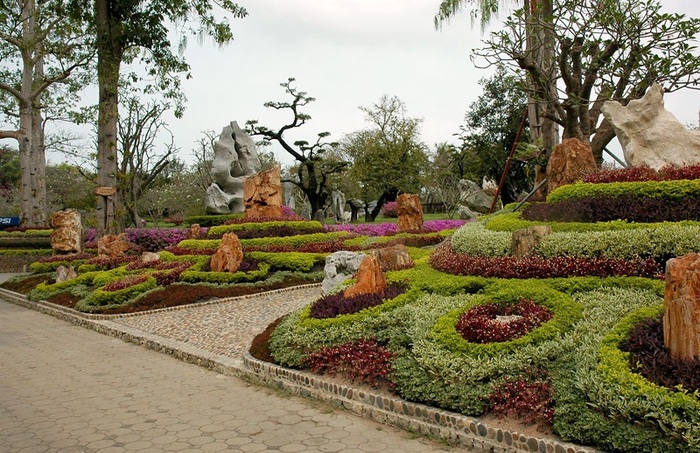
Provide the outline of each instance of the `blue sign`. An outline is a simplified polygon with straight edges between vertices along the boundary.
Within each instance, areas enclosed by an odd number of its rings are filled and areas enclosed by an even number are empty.
[[[20,217],[18,216],[13,216],[9,217],[0,217],[0,229],[10,227],[16,227],[20,225]]]

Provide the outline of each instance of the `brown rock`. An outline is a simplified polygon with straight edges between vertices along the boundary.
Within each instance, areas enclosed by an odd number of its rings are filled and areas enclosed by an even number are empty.
[[[596,170],[596,164],[590,146],[575,138],[566,139],[554,149],[548,163],[546,171],[547,185],[547,193],[549,194],[558,187],[579,181],[586,174]]]
[[[140,261],[145,264],[150,263],[155,263],[159,261],[160,261],[160,256],[158,253],[152,252],[143,252],[140,258]]]
[[[534,252],[536,247],[541,243],[544,238],[552,233],[552,229],[551,226],[545,225],[538,225],[523,229],[517,230],[512,233],[512,252],[513,256],[520,258],[532,255]]]
[[[380,263],[382,271],[386,271],[412,268],[415,264],[410,256],[406,247],[402,243],[394,246],[371,250],[370,254],[377,257]]]
[[[67,254],[80,253],[82,250],[82,227],[80,214],[76,211],[68,208],[67,210],[54,212],[51,216],[50,222],[54,229],[50,235],[51,246],[55,254]]]
[[[211,270],[215,272],[236,272],[243,260],[243,253],[240,241],[235,233],[226,233],[222,238],[221,245],[217,252],[212,256],[210,266]]]
[[[66,281],[71,280],[77,277],[77,273],[74,267],[71,266],[69,267],[61,265],[56,269],[56,275],[55,282],[60,283]]]
[[[200,237],[201,233],[201,226],[198,224],[192,224],[189,229],[187,233],[187,238],[190,239],[197,239]]]
[[[680,360],[689,361],[693,359],[700,359],[700,254],[692,253],[668,261],[666,267],[666,287],[664,300],[665,312],[663,320],[664,342],[673,357]]]
[[[387,285],[385,277],[378,259],[376,256],[368,255],[362,262],[355,277],[357,281],[354,285],[348,288],[344,292],[344,296],[349,297],[361,294],[384,294]]]
[[[282,217],[282,191],[280,177],[280,167],[276,166],[268,170],[260,172],[245,179],[244,186],[244,195],[243,199],[245,206],[245,218],[249,219],[265,217]]]
[[[98,256],[110,258],[118,257],[124,255],[126,251],[130,249],[131,245],[128,240],[125,232],[117,235],[105,235],[98,240]]]
[[[397,197],[398,207],[398,213],[397,232],[410,232],[422,230],[423,224],[423,211],[419,196],[415,194],[402,194]]]

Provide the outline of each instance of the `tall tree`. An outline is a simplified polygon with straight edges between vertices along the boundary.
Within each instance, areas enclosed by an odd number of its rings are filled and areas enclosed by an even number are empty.
[[[385,202],[394,201],[400,192],[417,193],[421,187],[421,176],[428,162],[425,144],[420,141],[420,119],[408,117],[404,103],[398,97],[385,95],[371,107],[359,107],[365,114],[370,127],[347,136],[341,145],[343,150],[353,161],[350,176],[359,184],[363,198],[367,202],[376,198],[377,202],[373,210],[366,213],[366,220],[371,222],[375,220]]]
[[[0,129],[0,138],[12,138],[18,140],[22,173],[21,190],[21,221],[23,226],[46,226],[48,221],[46,198],[44,125],[47,110],[69,106],[76,92],[87,83],[85,72],[80,75],[78,69],[86,67],[93,57],[92,42],[85,24],[70,18],[61,12],[59,0],[0,0],[0,104],[0,113],[12,127]]]
[[[174,53],[168,24],[175,24],[183,37],[190,31],[197,36],[210,35],[218,45],[226,44],[234,38],[227,18],[219,20],[220,8],[237,18],[245,17],[246,10],[229,0],[67,0],[70,5],[73,14],[95,24],[96,30],[96,44],[98,55],[97,67],[99,91],[99,103],[97,145],[98,164],[97,229],[98,236],[120,232],[123,227],[117,212],[119,205],[116,190],[118,182],[117,145],[118,92],[122,62],[141,58],[149,76],[154,78],[151,90],[175,95],[180,94],[180,74],[189,77],[189,66],[182,56]],[[182,103],[176,107],[176,116],[182,113]],[[180,44],[186,43],[184,37]]]
[[[343,172],[348,166],[348,162],[334,159],[326,159],[327,153],[338,145],[334,142],[324,140],[331,135],[327,132],[318,133],[314,143],[303,140],[298,140],[291,144],[284,135],[288,131],[303,126],[311,119],[310,115],[302,112],[301,108],[314,101],[306,92],[300,91],[294,86],[295,78],[290,78],[285,82],[280,84],[293,100],[280,102],[274,101],[266,102],[264,107],[288,111],[293,115],[290,121],[275,131],[267,127],[258,125],[257,120],[250,120],[246,122],[246,129],[251,135],[262,137],[262,145],[268,145],[273,141],[277,143],[296,160],[295,170],[296,177],[282,180],[285,182],[290,182],[297,186],[307,197],[313,214],[320,209],[325,209],[327,200],[330,195],[329,177]]]
[[[641,97],[653,82],[658,82],[669,92],[685,88],[697,89],[700,76],[700,56],[696,55],[695,38],[700,31],[700,19],[662,12],[660,2],[656,0],[557,0],[551,21],[539,20],[539,26],[550,29],[555,39],[556,77],[562,88],[556,92],[549,91],[551,76],[540,62],[523,50],[527,47],[527,11],[520,9],[507,19],[502,30],[493,33],[483,49],[475,53],[487,64],[504,64],[527,72],[533,83],[527,90],[547,102],[546,117],[562,127],[564,137],[575,137],[590,144],[597,162],[602,164],[604,147],[615,137],[612,127],[601,115],[602,104],[609,99],[619,100],[623,105],[634,99]]]

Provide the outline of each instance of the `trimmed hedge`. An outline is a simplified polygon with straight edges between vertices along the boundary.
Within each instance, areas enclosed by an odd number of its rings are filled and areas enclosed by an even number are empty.
[[[252,259],[264,262],[270,265],[272,270],[285,270],[301,272],[307,272],[312,270],[314,266],[324,264],[327,254],[317,253],[299,253],[295,252],[281,253],[257,252],[250,252],[245,255]]]
[[[238,219],[243,218],[242,212],[237,214],[210,215],[200,216],[189,216],[185,218],[185,223],[190,225],[194,224],[198,224],[202,227],[210,227],[223,224],[227,221],[233,219]]]
[[[287,228],[299,231],[297,234],[307,234],[303,231],[308,231],[312,233],[324,232],[323,225],[317,221],[305,221],[292,220],[288,221],[280,221],[258,222],[220,225],[212,227],[208,230],[207,238],[220,238],[225,234],[231,232],[235,233],[237,232],[254,230],[255,231],[273,230],[281,228]]]
[[[547,204],[565,200],[588,197],[617,197],[623,195],[631,195],[669,200],[675,200],[685,198],[695,198],[700,197],[700,180],[676,180],[672,181],[619,182],[615,183],[578,183],[561,186],[556,189],[547,196]]]

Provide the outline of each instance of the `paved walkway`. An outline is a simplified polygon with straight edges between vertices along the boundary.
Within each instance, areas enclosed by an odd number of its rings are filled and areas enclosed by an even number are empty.
[[[173,358],[0,300],[0,448],[1,452],[159,452],[163,451],[398,452],[465,451],[411,435],[407,432],[371,421],[311,400],[301,399],[249,384],[235,377],[222,375]],[[172,326],[179,325],[186,331],[197,332],[202,325],[227,325],[229,330],[238,326],[247,332],[260,330],[290,305],[297,305],[312,294],[297,293],[295,298],[289,293],[280,293],[276,309],[253,303],[216,304],[190,309],[123,319],[111,322],[157,334],[237,359],[250,338],[226,338],[223,348],[215,335],[180,336]],[[259,325],[242,325],[241,319],[252,314]]]

